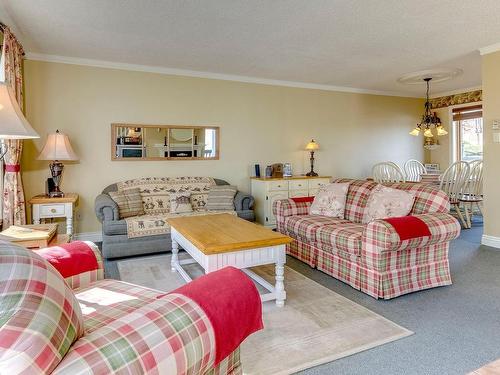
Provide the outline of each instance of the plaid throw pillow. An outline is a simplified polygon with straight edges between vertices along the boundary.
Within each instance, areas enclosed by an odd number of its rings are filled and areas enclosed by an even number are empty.
[[[228,185],[220,185],[218,186],[212,186],[210,189],[207,200],[206,209],[218,211],[219,210],[234,210],[234,198],[238,189],[234,186]]]
[[[139,188],[132,189],[128,189],[123,191],[109,192],[110,197],[117,203],[119,209],[119,213],[120,219],[144,214],[144,210],[143,206],[141,193]]]
[[[170,194],[170,213],[178,214],[192,212],[193,210],[190,199],[191,193],[189,192],[185,192],[181,193],[174,193]]]

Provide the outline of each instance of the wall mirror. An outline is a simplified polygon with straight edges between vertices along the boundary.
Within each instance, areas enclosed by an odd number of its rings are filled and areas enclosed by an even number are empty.
[[[151,125],[129,124],[116,123],[111,125],[111,154],[112,160],[214,160],[219,159],[219,127],[209,126]]]

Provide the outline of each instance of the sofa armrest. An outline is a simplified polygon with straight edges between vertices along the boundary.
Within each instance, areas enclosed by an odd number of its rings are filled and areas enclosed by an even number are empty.
[[[118,206],[114,200],[107,194],[101,194],[96,197],[95,202],[95,212],[97,217],[100,222],[107,221],[119,220],[119,210]]]
[[[311,202],[301,201],[295,201],[292,199],[284,199],[275,201],[272,208],[274,214],[276,218],[277,230],[282,233],[284,233],[284,226],[285,218],[290,216],[301,215],[305,215],[309,214]]]
[[[76,289],[88,286],[91,283],[104,278],[104,270],[102,258],[100,251],[97,245],[89,241],[77,241],[70,243],[46,248],[33,251],[49,261],[62,275],[67,283],[72,289]],[[89,259],[96,267],[86,267],[81,264],[82,260],[82,254],[88,265]],[[75,273],[70,270],[77,270]]]
[[[392,225],[383,220],[375,220],[367,224],[362,236],[363,251],[374,253],[381,253],[387,251],[400,251],[414,248],[418,248],[451,241],[459,236],[461,228],[459,223],[454,217],[447,213],[427,213],[428,214],[413,215],[422,220],[427,226],[431,234],[430,236],[412,238],[401,241],[398,234]]]
[[[235,210],[238,211],[249,210],[253,209],[254,202],[254,198],[250,195],[239,191],[235,194],[234,201]]]

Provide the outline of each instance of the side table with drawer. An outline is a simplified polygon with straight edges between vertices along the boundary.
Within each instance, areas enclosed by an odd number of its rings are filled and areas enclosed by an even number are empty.
[[[32,206],[32,210],[33,224],[40,224],[42,220],[46,219],[63,217],[66,218],[66,229],[67,234],[72,235],[73,233],[73,220],[76,204],[78,200],[78,194],[74,193],[65,193],[64,197],[52,198],[45,195],[38,195],[32,198],[29,202]]]
[[[275,178],[259,178],[253,177],[251,180],[251,193],[255,199],[255,209],[257,222],[263,225],[275,228],[276,220],[272,210],[273,203],[277,200],[291,198],[312,196],[316,195],[320,187],[329,183],[331,176],[308,177],[304,176],[293,176],[295,177]]]

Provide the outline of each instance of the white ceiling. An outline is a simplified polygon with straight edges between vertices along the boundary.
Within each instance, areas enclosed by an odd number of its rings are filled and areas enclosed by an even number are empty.
[[[436,84],[430,89],[435,93],[479,86],[481,82],[481,67],[478,49],[500,41],[500,0],[201,0],[0,0],[0,20],[10,25],[24,45],[29,57],[48,58],[37,54],[51,55],[204,72],[370,90],[377,92],[400,93],[411,96],[423,96],[424,86],[406,86],[395,81],[399,76],[414,71],[435,68],[462,68],[465,74],[451,81]]]

